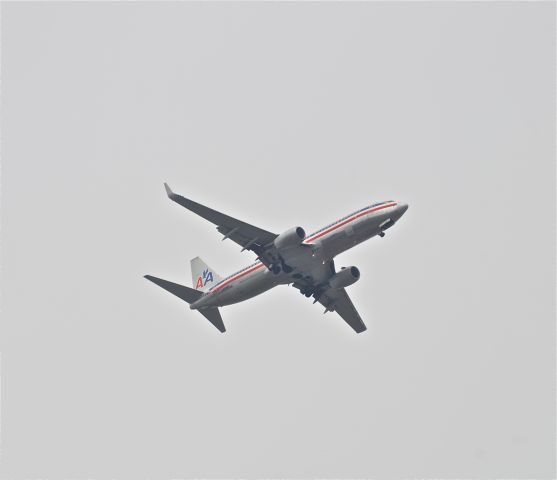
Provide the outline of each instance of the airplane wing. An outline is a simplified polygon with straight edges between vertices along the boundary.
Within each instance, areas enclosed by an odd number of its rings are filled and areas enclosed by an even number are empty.
[[[325,291],[322,295],[318,297],[318,301],[326,308],[325,313],[328,311],[336,311],[343,319],[356,333],[360,333],[366,330],[367,328],[357,311],[344,288],[342,289],[330,289]]]
[[[325,313],[332,311],[336,311],[341,317],[356,333],[360,333],[366,330],[367,328],[353,304],[345,289],[337,289],[327,288],[325,283],[315,285],[304,280],[300,279],[293,283],[292,286],[302,291],[302,293],[309,288],[314,299],[314,303],[319,302],[325,307]],[[327,267],[334,273],[335,271],[334,260],[328,262]]]
[[[224,214],[174,193],[165,182],[165,187],[168,197],[175,202],[204,218],[217,226],[217,230],[224,235],[223,240],[228,238],[241,246],[242,250],[250,250],[255,252],[263,263],[268,266],[272,263],[272,256],[267,255],[274,240],[278,235],[254,226]]]
[[[311,288],[313,292],[314,303],[318,302],[326,308],[323,313],[332,312],[337,312],[347,324],[351,326],[356,333],[361,333],[368,329],[344,288],[334,289],[336,288],[329,288],[322,290],[319,285],[314,285],[303,280],[298,280],[291,285],[303,292],[306,288]],[[330,260],[329,265],[333,272],[335,271],[334,261]]]

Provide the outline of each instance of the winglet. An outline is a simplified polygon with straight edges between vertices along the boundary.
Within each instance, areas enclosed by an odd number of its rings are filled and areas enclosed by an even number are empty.
[[[165,182],[164,184],[166,192],[169,198],[172,198],[173,193],[171,189],[167,183]]]

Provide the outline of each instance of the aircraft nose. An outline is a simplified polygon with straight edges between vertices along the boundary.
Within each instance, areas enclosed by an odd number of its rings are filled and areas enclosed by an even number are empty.
[[[399,218],[406,212],[408,208],[408,204],[403,202],[399,202],[397,206],[397,212],[399,216]]]

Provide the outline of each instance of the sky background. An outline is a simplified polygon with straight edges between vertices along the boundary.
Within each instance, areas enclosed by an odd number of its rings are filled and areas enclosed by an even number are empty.
[[[320,477],[555,478],[555,3],[166,3],[44,3],[2,3],[1,396],[0,478],[111,478]],[[279,287],[248,302],[221,309],[228,333],[222,334],[186,305],[141,277],[148,273],[190,286],[189,260],[198,255],[224,276],[254,261],[254,256],[218,235],[214,226],[166,199],[163,181],[180,194],[276,233],[299,224],[309,232],[374,201],[394,199],[408,202],[411,208],[392,230],[337,257],[336,266],[357,265],[362,278],[348,290],[369,330],[360,335],[288,286]]]

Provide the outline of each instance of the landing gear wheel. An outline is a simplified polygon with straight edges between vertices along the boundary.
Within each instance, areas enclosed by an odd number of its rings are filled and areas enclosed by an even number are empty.
[[[378,235],[381,237],[384,237],[385,235],[385,233],[384,232],[380,232]]]
[[[292,272],[293,270],[293,268],[287,265],[282,257],[279,256],[280,266],[285,273],[288,274]]]
[[[276,265],[273,265],[271,269],[272,273],[276,275],[280,274],[281,270],[280,266]]]

